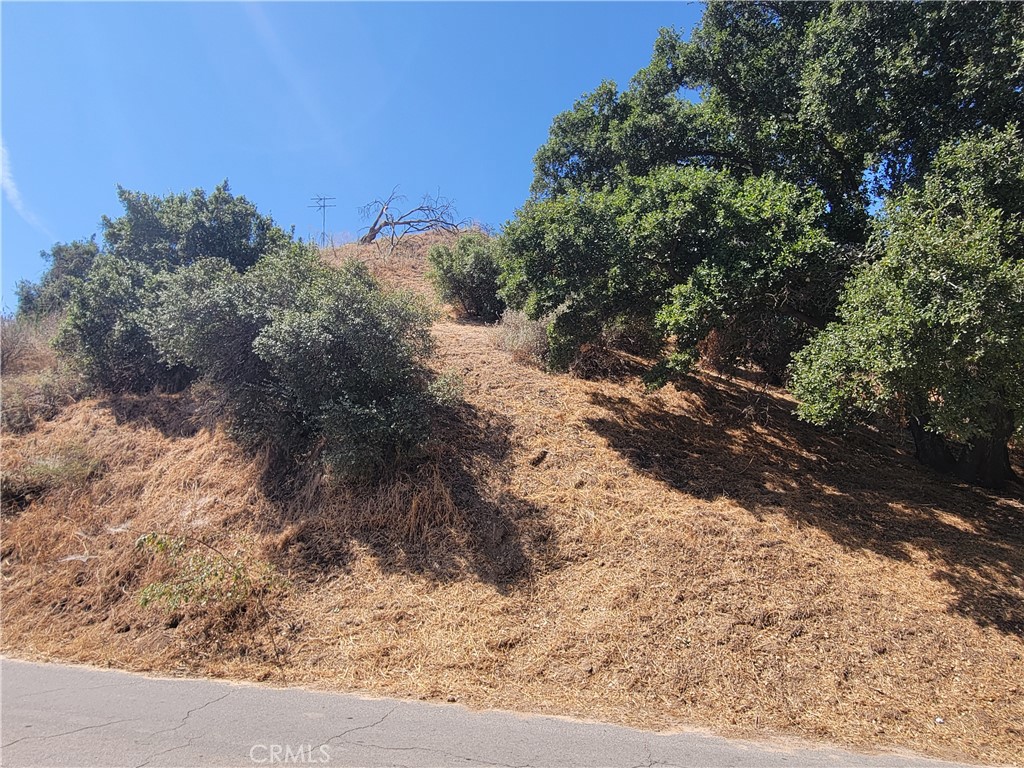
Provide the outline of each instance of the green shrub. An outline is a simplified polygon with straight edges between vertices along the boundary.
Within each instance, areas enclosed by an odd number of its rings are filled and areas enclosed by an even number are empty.
[[[174,390],[186,385],[192,374],[183,366],[167,366],[161,360],[151,340],[144,321],[157,291],[159,277],[140,263],[111,255],[101,255],[95,260],[86,279],[75,288],[56,340],[57,348],[75,362],[90,383],[110,392],[143,391],[159,386]]]
[[[38,285],[23,285],[22,302],[26,311],[36,306],[67,305],[67,314],[58,339],[58,347],[78,364],[89,382],[108,392],[143,391],[156,387],[174,390],[187,385],[195,376],[185,365],[164,365],[150,337],[146,319],[169,273],[214,256],[238,271],[251,268],[263,255],[286,248],[291,238],[268,217],[261,215],[245,198],[232,195],[226,181],[209,194],[201,190],[161,197],[118,189],[125,214],[115,219],[103,217],[105,252],[100,254],[94,242],[55,246],[49,258],[51,266]]]
[[[37,283],[25,280],[19,281],[16,288],[18,299],[18,316],[41,316],[64,311],[75,288],[85,277],[100,252],[94,236],[89,241],[76,241],[69,243],[56,243],[49,252],[43,251],[39,256],[50,265]]]
[[[429,310],[410,293],[385,290],[373,279],[365,265],[351,260],[337,269],[324,264],[313,248],[295,244],[291,249],[264,257],[252,269],[240,274],[223,260],[209,258],[168,277],[149,327],[165,361],[194,368],[226,404],[233,433],[248,446],[271,445],[279,459],[323,463],[343,478],[372,478],[422,441],[428,434],[431,402],[429,370],[423,364],[432,347]]]
[[[491,321],[497,320],[504,308],[504,302],[498,295],[498,280],[500,269],[494,242],[482,233],[469,233],[460,237],[453,248],[442,244],[433,246],[428,253],[430,268],[428,275],[442,301],[455,305],[465,315]]]
[[[997,133],[984,133],[941,148],[922,190],[910,190],[889,200],[876,239],[877,258],[859,269],[843,291],[838,321],[828,325],[795,358],[792,389],[800,401],[799,416],[815,423],[841,425],[881,413],[905,420],[914,436],[919,458],[938,469],[984,485],[1003,486],[1013,474],[1006,445],[1024,426],[1024,137],[1013,129]]]
[[[209,257],[223,258],[239,271],[251,267],[265,254],[285,246],[290,240],[289,235],[277,226],[271,217],[262,215],[245,197],[232,194],[226,180],[209,193],[199,188],[187,194],[172,194],[162,197],[118,188],[118,195],[125,213],[117,219],[102,218],[107,252],[139,263],[154,271],[170,271]]]
[[[564,371],[572,366],[582,347],[617,337],[616,328],[628,327],[630,339],[619,339],[635,350],[657,352],[664,340],[674,336],[675,350],[661,369],[683,372],[697,356],[697,347],[712,331],[732,327],[759,341],[736,351],[739,357],[776,369],[788,363],[790,353],[804,341],[817,319],[830,313],[837,282],[846,270],[844,251],[833,246],[817,223],[825,206],[820,196],[768,175],[738,180],[726,172],[686,166],[656,170],[646,177],[625,180],[617,189],[568,194],[528,201],[502,232],[502,294],[510,305],[535,319],[559,309],[561,313],[548,328],[550,368]]]

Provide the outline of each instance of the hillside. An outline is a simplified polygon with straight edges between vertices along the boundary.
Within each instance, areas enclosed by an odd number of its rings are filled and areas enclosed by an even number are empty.
[[[81,400],[29,433],[4,436],[3,651],[14,656],[54,658],[168,673],[193,673],[592,718],[650,728],[701,726],[727,734],[800,736],[860,747],[904,748],[951,759],[1024,764],[1024,493],[1018,483],[1003,495],[952,483],[919,466],[895,436],[865,431],[839,440],[795,420],[786,392],[705,372],[684,387],[646,394],[635,372],[642,361],[623,358],[613,379],[589,380],[543,373],[498,348],[495,328],[446,318],[436,322],[437,369],[461,375],[465,404],[444,415],[418,469],[373,489],[334,491],[310,481],[285,499],[270,491],[260,457],[247,456],[216,426],[198,394]],[[156,531],[186,536],[240,561],[256,581],[263,562],[283,577],[241,608],[140,606],[140,589],[169,575],[167,562],[136,546],[139,536]],[[387,260],[351,245],[329,258],[359,252],[384,279],[425,292],[422,239]]]

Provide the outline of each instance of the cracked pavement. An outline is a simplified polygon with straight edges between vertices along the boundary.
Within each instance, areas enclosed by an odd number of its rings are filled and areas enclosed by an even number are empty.
[[[731,740],[696,731],[661,734],[596,723],[494,711],[476,712],[457,706],[191,679],[164,679],[78,666],[46,665],[3,659],[0,663],[0,765],[12,768],[35,766],[109,766],[113,767],[305,765],[424,768],[479,766],[514,768],[590,766],[645,768],[681,766],[788,767],[872,766],[902,768],[953,765],[905,755],[864,755],[829,747]]]

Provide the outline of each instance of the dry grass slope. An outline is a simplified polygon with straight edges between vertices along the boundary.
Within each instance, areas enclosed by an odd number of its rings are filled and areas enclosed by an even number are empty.
[[[467,404],[445,416],[420,468],[376,489],[333,491],[310,479],[287,501],[268,494],[261,457],[244,455],[219,430],[201,426],[196,403],[186,395],[82,401],[28,433],[3,440],[4,484],[36,478],[33,491],[5,505],[3,524],[3,651],[166,672],[188,672],[580,716],[655,728],[697,724],[733,734],[770,733],[821,738],[853,746],[888,745],[964,760],[1024,764],[1024,506],[1020,485],[1003,496],[949,483],[923,469],[883,435],[864,433],[841,442],[795,421],[785,393],[705,375],[688,388],[646,395],[636,378],[599,382],[549,375],[515,362],[486,326],[443,320],[434,328],[441,347],[436,366],[462,374]],[[270,622],[246,606],[187,607],[175,612],[138,605],[142,586],[169,576],[166,563],[133,545],[150,530],[186,535],[277,569],[288,583],[265,596]],[[373,261],[380,276],[423,291],[421,253]]]

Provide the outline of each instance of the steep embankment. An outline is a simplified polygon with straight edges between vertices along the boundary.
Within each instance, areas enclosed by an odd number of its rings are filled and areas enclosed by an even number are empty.
[[[928,473],[879,434],[836,440],[795,421],[785,394],[711,376],[648,396],[628,371],[615,381],[592,382],[544,373],[516,362],[496,345],[494,328],[445,320],[437,323],[438,368],[462,375],[466,405],[443,418],[421,468],[375,490],[331,491],[312,482],[285,501],[264,490],[261,460],[242,454],[222,432],[205,426],[202,401],[182,395],[83,401],[33,432],[3,441],[4,471],[22,485],[5,510],[3,537],[3,648],[8,654],[62,658],[138,669],[193,672],[588,717],[647,727],[701,725],[732,733],[773,732],[824,738],[855,746],[899,746],[951,758],[1024,764],[1024,510],[1019,487],[1003,496],[949,483]],[[138,602],[142,586],[174,575],[165,559],[135,546],[139,535],[166,531],[214,547],[268,593],[236,607],[186,606],[174,612]],[[422,260],[397,256],[378,268],[408,286],[422,285]],[[267,563],[288,582],[263,581]]]

